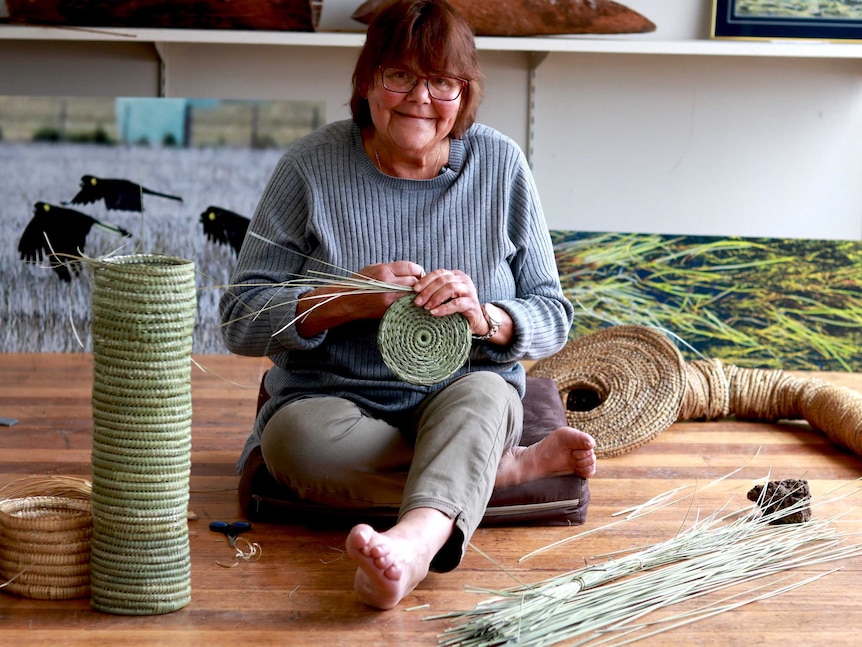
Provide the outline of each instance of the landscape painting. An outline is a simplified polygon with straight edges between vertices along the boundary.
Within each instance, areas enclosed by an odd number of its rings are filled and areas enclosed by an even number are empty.
[[[244,230],[278,158],[290,143],[324,123],[325,107],[317,102],[261,102],[144,98],[0,97],[0,220],[4,233],[0,256],[0,317],[0,352],[73,352],[90,350],[90,293],[86,264],[73,259],[137,253],[159,253],[194,260],[198,272],[199,302],[194,342],[195,353],[224,353],[215,308],[223,286],[228,282]]]
[[[575,321],[571,336],[580,336],[612,324],[641,324],[660,328],[674,338],[687,359],[717,358],[740,367],[794,370],[862,371],[862,241],[718,237],[552,231],[564,290],[575,306]]]

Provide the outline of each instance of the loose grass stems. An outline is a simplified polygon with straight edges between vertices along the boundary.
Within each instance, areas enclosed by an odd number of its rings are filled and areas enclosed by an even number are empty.
[[[498,561],[479,548],[471,542],[467,545],[484,558],[494,565],[507,575],[523,586],[527,586],[529,585],[514,573],[507,569]]]
[[[721,606],[716,606],[721,602],[736,598],[743,594],[732,595],[718,602],[710,604],[690,612],[666,619],[661,622],[672,622],[674,623],[623,641],[611,642],[610,638],[604,641],[593,642],[595,646],[608,644],[619,647],[684,626],[730,611],[740,608],[751,603],[767,599],[790,591],[820,579],[841,569],[840,568],[825,573],[821,573],[796,583],[770,591],[755,597],[732,604]],[[630,628],[624,634],[630,635],[644,628],[657,624],[657,621]],[[757,586],[756,590],[763,588]]]
[[[256,319],[268,310],[281,307],[290,303],[312,300],[318,300],[315,304],[271,334],[272,338],[279,335],[305,317],[316,308],[323,306],[340,297],[389,292],[413,293],[413,289],[408,286],[385,282],[359,274],[350,274],[349,270],[328,262],[311,257],[250,231],[247,235],[289,252],[338,271],[339,274],[310,269],[304,274],[295,274],[293,278],[277,284],[244,284],[248,287],[274,287],[279,288],[261,308],[224,324],[228,325],[241,318],[251,318]],[[273,305],[273,301],[281,290],[289,288],[306,288],[310,291],[316,288],[334,288],[338,291],[317,295],[302,294],[299,298],[282,301]],[[234,286],[220,286],[228,289]]]
[[[771,503],[764,487],[757,505],[727,512],[723,507],[676,534],[671,540],[659,543],[625,557],[590,566],[536,583],[499,591],[476,588],[467,590],[494,595],[471,610],[434,617],[460,620],[440,636],[441,645],[483,647],[513,643],[529,646],[548,645],[565,640],[579,639],[575,644],[624,644],[657,633],[701,620],[800,587],[830,573],[825,573],[763,593],[757,593],[774,582],[739,592],[691,611],[642,623],[644,617],[670,606],[792,570],[862,556],[862,544],[847,543],[852,535],[836,531],[833,523],[843,515],[797,524],[777,524],[783,517],[799,512],[812,502],[799,499],[772,512],[757,514]],[[674,491],[653,499],[661,509]],[[830,493],[829,503],[839,500]]]
[[[670,500],[673,495],[681,491],[694,487],[694,484],[687,484],[658,495],[646,503],[626,509],[611,516],[629,513],[623,520],[576,534],[535,550],[519,558],[519,564],[537,555],[593,533],[599,532],[644,515],[650,514],[690,498],[686,496]],[[740,471],[744,467],[740,467],[721,477],[712,481],[701,487],[700,492],[726,479]],[[755,458],[760,450],[755,453]]]
[[[651,514],[659,510],[673,505],[690,497],[682,497],[669,501],[652,510],[644,511],[638,514],[630,515],[624,519],[599,527],[588,530],[552,543],[524,555],[517,561],[523,562],[537,555],[588,535],[599,532],[624,523],[632,519]]]
[[[612,518],[620,515],[627,514],[626,518],[630,519],[638,516],[641,511],[652,506],[663,503],[678,492],[694,487],[694,484],[686,484],[663,493],[656,496],[642,504],[621,510],[611,514]]]

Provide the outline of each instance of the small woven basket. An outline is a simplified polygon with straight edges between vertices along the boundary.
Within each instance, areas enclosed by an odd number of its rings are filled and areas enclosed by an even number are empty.
[[[186,260],[154,255],[135,255],[102,260],[93,266],[93,326],[94,378],[92,399],[94,424],[93,441],[93,531],[91,551],[91,605],[99,611],[128,615],[148,615],[174,612],[191,602],[191,571],[187,519],[191,457],[191,353],[196,304],[194,264]]]
[[[90,591],[90,558],[92,527],[89,482],[76,479],[23,479],[0,492],[0,514],[0,585],[5,592],[32,599],[57,600],[87,597]]]

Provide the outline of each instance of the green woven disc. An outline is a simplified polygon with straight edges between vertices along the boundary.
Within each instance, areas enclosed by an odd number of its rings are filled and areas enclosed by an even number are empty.
[[[390,306],[381,321],[378,333],[378,345],[385,363],[398,378],[410,383],[420,385],[433,385],[450,377],[462,367],[468,358],[471,346],[471,333],[468,321],[459,313],[442,317],[434,316],[424,309],[414,305],[412,295],[398,300]]]

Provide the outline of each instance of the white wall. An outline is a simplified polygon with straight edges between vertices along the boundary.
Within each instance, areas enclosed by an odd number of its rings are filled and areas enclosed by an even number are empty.
[[[640,231],[656,233],[860,239],[862,228],[862,62],[785,59],[741,59],[720,57],[553,54],[537,69],[534,170],[550,227],[599,231]]]
[[[746,57],[553,53],[536,69],[534,171],[551,228],[682,234],[862,239],[862,60],[835,60]],[[630,38],[665,40],[708,39],[711,30],[712,0],[629,0],[623,3],[651,19],[658,26],[655,32]]]

